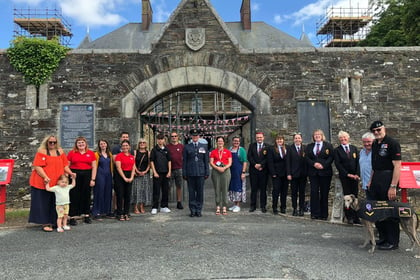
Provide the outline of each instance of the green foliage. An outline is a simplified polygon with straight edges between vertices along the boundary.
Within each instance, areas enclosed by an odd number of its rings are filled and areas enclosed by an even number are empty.
[[[420,45],[420,1],[416,0],[389,0],[387,9],[382,13],[366,38],[358,44],[361,46],[416,46]]]
[[[47,80],[57,68],[60,62],[66,55],[69,48],[60,45],[57,39],[48,40],[37,38],[18,37],[12,42],[12,46],[6,51],[11,64],[16,70],[24,75],[25,81],[29,84],[34,84],[37,88]]]

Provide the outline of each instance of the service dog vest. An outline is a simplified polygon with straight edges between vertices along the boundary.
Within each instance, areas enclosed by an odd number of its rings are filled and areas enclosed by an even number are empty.
[[[407,203],[398,202],[394,201],[378,201],[369,200],[365,201],[360,201],[360,208],[357,212],[359,217],[368,221],[373,222],[381,221],[390,218],[409,218],[415,212],[413,208]]]

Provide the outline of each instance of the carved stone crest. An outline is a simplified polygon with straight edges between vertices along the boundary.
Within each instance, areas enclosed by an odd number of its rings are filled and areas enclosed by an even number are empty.
[[[196,51],[197,51],[202,48],[205,44],[205,28],[188,28],[185,30],[186,34],[186,44],[191,50]]]

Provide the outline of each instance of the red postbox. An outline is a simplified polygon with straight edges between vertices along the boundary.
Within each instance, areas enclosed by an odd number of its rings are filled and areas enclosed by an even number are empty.
[[[400,177],[399,186],[401,189],[401,198],[402,202],[408,202],[407,188],[408,189],[420,189],[420,162],[402,162]]]
[[[12,176],[13,171],[14,161],[13,159],[0,159],[0,224],[3,224],[5,221],[6,199],[6,185],[9,184]]]

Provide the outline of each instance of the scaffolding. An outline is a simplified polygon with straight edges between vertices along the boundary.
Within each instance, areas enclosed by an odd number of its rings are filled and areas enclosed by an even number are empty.
[[[68,46],[70,44],[70,40],[73,34],[71,32],[71,26],[63,17],[59,9],[32,9],[28,8],[24,9],[19,8],[14,8],[14,38],[22,36],[27,37],[37,37],[49,40],[56,37],[62,45]]]
[[[369,24],[372,20],[372,16],[370,13],[370,9],[356,8],[336,8],[332,7],[327,10],[326,15],[321,18],[317,23],[317,34],[320,47],[355,47],[359,41],[365,39],[369,29]]]

